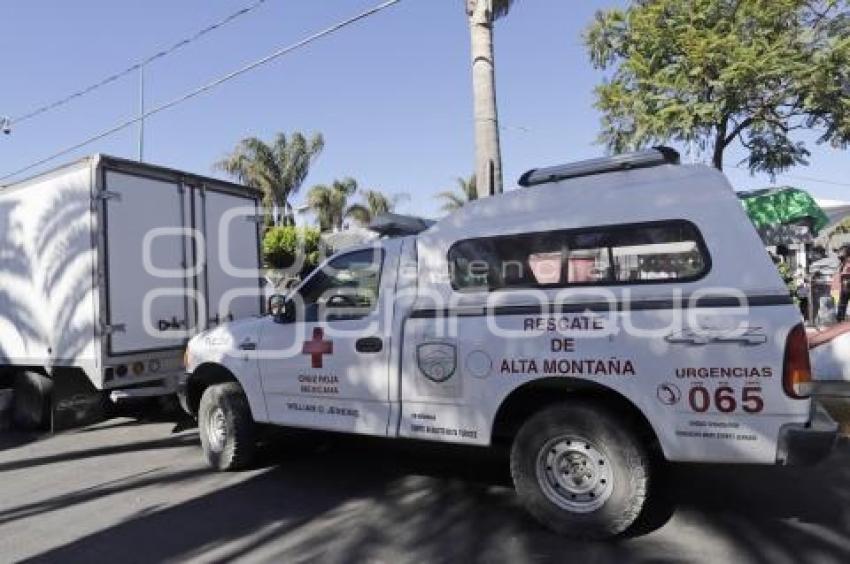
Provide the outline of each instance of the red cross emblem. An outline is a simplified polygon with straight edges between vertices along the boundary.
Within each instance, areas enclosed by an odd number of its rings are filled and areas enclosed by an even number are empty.
[[[333,342],[324,340],[323,328],[315,327],[313,330],[312,339],[304,342],[303,346],[302,353],[311,355],[312,364],[312,368],[323,368],[323,355],[328,354],[333,354]]]

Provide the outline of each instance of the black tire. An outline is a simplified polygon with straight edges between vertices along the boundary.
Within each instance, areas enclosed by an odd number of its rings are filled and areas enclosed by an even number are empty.
[[[53,383],[51,379],[41,374],[30,371],[22,371],[14,374],[14,393],[12,405],[12,422],[14,427],[21,430],[46,430],[50,428],[51,420],[51,398]]]
[[[238,383],[231,382],[209,386],[204,392],[201,399],[198,416],[198,427],[204,453],[210,466],[221,471],[235,471],[249,468],[253,461],[256,450],[256,425],[253,420],[247,399]],[[215,433],[214,428],[223,429],[223,435]]]
[[[624,533],[638,518],[647,496],[650,470],[650,457],[640,439],[627,428],[628,422],[613,416],[604,408],[585,402],[563,402],[543,410],[526,421],[513,441],[510,460],[511,472],[518,497],[527,510],[543,525],[561,535],[584,539],[605,539]],[[585,487],[589,488],[587,492],[572,493]],[[577,475],[579,482],[571,481]]]

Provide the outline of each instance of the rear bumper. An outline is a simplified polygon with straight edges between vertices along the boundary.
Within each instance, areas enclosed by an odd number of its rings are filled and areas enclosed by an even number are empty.
[[[114,388],[109,391],[109,398],[114,403],[118,403],[140,399],[168,396],[175,394],[177,382],[180,377],[180,373],[166,374],[156,380],[147,381],[141,384],[126,387]]]
[[[828,456],[834,448],[838,435],[838,424],[820,404],[813,400],[811,420],[806,424],[789,424],[782,427],[780,431],[778,446],[777,463],[788,465],[811,465],[816,464]]]

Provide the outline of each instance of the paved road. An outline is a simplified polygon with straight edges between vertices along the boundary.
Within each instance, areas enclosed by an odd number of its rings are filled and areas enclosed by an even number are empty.
[[[561,539],[542,530],[517,508],[503,459],[474,450],[448,450],[415,443],[387,443],[344,438],[307,436],[279,443],[259,470],[236,474],[213,474],[202,465],[196,431],[175,429],[173,423],[140,423],[126,419],[43,439],[7,434],[0,436],[0,561],[107,562],[147,562],[160,560],[318,562],[617,562],[850,562],[850,444],[844,442],[831,460],[816,469],[676,467],[668,478],[669,491],[679,502],[672,512],[657,511],[642,536],[607,543],[582,543]]]

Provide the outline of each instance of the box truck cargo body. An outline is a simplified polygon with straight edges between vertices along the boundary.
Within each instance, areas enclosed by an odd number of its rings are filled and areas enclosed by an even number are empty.
[[[16,417],[34,424],[52,411],[56,422],[94,403],[95,391],[106,391],[114,398],[170,394],[181,371],[184,345],[192,335],[226,321],[258,315],[263,307],[260,284],[260,193],[250,188],[192,174],[106,156],[96,155],[0,190],[0,370],[16,389]]]

